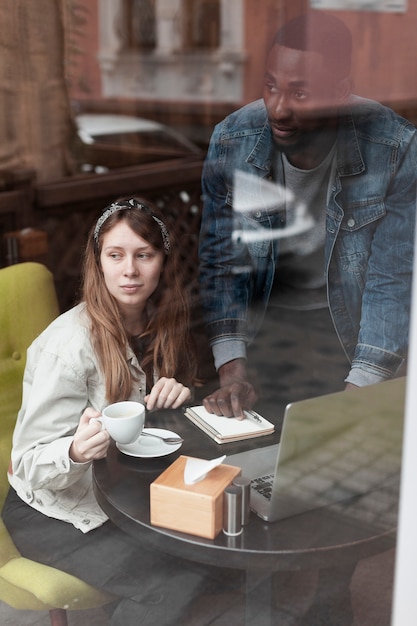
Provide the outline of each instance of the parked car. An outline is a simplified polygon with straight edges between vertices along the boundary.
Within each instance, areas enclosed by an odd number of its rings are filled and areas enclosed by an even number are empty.
[[[81,171],[102,173],[111,169],[180,157],[191,156],[202,156],[202,150],[185,136],[171,127],[152,120],[139,117],[116,114],[83,113],[76,116],[76,121],[81,147],[78,157]]]

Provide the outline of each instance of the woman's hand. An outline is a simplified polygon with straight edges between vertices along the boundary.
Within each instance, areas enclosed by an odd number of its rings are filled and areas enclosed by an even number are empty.
[[[82,415],[69,451],[69,456],[74,462],[83,463],[102,458],[106,456],[110,441],[110,436],[106,430],[101,430],[101,422],[89,421],[93,418],[99,417],[101,413],[91,408],[87,408]]]
[[[185,402],[191,398],[191,390],[180,383],[173,378],[169,378],[161,377],[156,383],[149,394],[144,399],[147,406],[148,410],[158,409],[177,408],[181,406]]]

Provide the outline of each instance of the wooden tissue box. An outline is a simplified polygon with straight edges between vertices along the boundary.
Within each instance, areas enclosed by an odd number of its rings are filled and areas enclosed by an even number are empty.
[[[190,485],[184,483],[184,469],[188,457],[182,455],[157,478],[150,486],[150,513],[151,523],[158,526],[207,538],[214,539],[222,529],[223,523],[223,492],[241,472],[241,468],[222,464],[211,470],[204,479],[197,483]]]

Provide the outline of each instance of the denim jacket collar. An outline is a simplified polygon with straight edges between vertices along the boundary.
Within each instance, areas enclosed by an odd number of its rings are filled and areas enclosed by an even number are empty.
[[[259,138],[254,147],[247,158],[247,162],[250,163],[255,167],[268,173],[271,171],[273,159],[273,143],[270,125],[268,119],[266,119]]]
[[[337,143],[338,147],[337,160],[337,170],[340,176],[349,176],[361,173],[365,170],[365,166],[356,133],[354,119],[349,107],[339,116],[343,123],[339,123],[337,134],[338,134]],[[271,171],[273,160],[273,150],[274,148],[270,125],[268,119],[266,119],[258,140],[249,154],[246,161],[267,174]]]
[[[356,132],[354,120],[350,108],[339,117],[337,144],[338,148],[337,155],[337,170],[340,176],[346,176],[355,175],[361,173],[365,170],[365,164],[363,160]]]

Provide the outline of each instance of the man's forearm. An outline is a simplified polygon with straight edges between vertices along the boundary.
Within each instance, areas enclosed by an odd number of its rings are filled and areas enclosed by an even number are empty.
[[[235,382],[247,382],[248,378],[246,366],[246,359],[242,358],[238,358],[230,361],[221,366],[218,371],[220,380],[221,387],[229,385]]]

